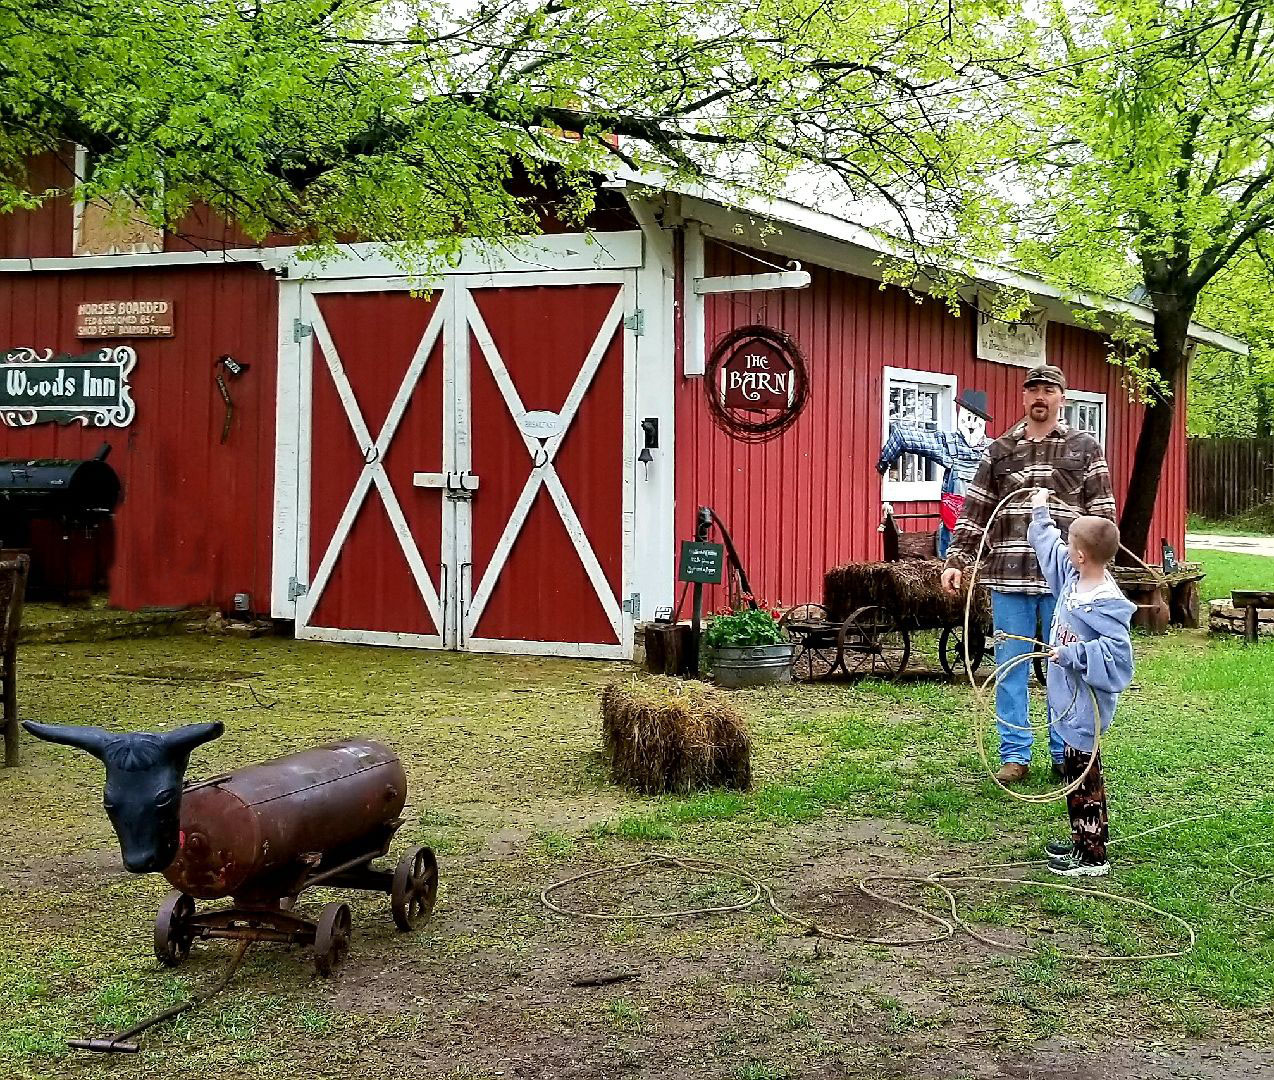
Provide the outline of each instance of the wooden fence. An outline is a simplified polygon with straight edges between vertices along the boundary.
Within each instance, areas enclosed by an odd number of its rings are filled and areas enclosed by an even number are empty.
[[[1274,438],[1193,438],[1188,440],[1188,510],[1209,519],[1220,520],[1237,515],[1263,502],[1274,500]]]

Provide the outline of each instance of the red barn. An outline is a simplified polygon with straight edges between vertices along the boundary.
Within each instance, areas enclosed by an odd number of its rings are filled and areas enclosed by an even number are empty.
[[[298,637],[439,648],[611,657],[631,655],[634,624],[675,600],[675,541],[692,536],[695,507],[710,504],[730,527],[757,592],[777,603],[818,599],[824,569],[842,560],[879,558],[881,501],[912,510],[934,508],[939,480],[923,462],[907,460],[882,481],[874,467],[891,417],[903,416],[950,425],[955,397],[967,387],[987,393],[996,435],[1019,418],[1022,368],[1038,355],[1064,366],[1072,387],[1069,418],[1104,441],[1119,495],[1126,483],[1140,419],[1101,334],[1084,329],[1042,282],[1015,277],[1038,301],[1034,331],[994,337],[978,319],[974,281],[964,315],[880,285],[875,241],[852,223],[788,202],[739,206],[691,192],[661,194],[615,181],[586,235],[554,226],[518,245],[469,244],[461,262],[432,282],[413,280],[379,248],[357,244],[327,263],[305,261],[286,242],[254,247],[210,215],[193,215],[175,235],[133,235],[125,253],[94,253],[93,223],[67,199],[0,218],[0,341],[6,381],[0,388],[0,459],[87,458],[106,440],[125,492],[115,517],[110,599],[117,606],[211,605],[226,609],[244,592],[253,610],[294,622]],[[724,373],[705,378],[705,359],[731,330],[756,324],[772,328],[802,355],[803,408],[774,413],[785,429],[763,440],[725,422]],[[128,346],[137,357],[125,379],[133,410],[85,414],[70,424],[40,422],[54,409],[27,375],[44,364]],[[1182,548],[1185,511],[1185,415],[1180,408],[1152,534]],[[728,378],[772,394],[792,388],[741,370]],[[1243,352],[1243,343],[1197,326],[1193,340]],[[1114,300],[1110,306],[1146,322],[1148,310]],[[13,388],[32,395],[32,408],[15,407]]]

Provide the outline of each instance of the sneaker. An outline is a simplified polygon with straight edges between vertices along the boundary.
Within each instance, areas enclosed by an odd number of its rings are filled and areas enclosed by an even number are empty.
[[[1049,859],[1048,868],[1051,872],[1060,876],[1070,877],[1105,876],[1109,874],[1111,869],[1109,861],[1095,863],[1085,862],[1072,853],[1064,856],[1053,856]]]
[[[996,780],[1005,785],[1011,785],[1025,780],[1029,773],[1029,768],[1026,764],[1014,763],[1004,763],[995,775]]]
[[[1073,852],[1073,842],[1069,839],[1055,840],[1047,842],[1045,848],[1046,853],[1050,858],[1057,857],[1067,857]]]

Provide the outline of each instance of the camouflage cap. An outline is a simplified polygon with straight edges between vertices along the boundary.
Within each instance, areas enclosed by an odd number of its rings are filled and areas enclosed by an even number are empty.
[[[1037,383],[1045,383],[1058,386],[1064,392],[1067,388],[1065,377],[1059,366],[1044,364],[1033,367],[1028,373],[1023,383],[1024,388]]]

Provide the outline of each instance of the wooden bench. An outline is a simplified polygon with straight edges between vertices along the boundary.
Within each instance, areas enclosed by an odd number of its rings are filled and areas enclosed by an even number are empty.
[[[1249,642],[1257,642],[1259,633],[1259,611],[1263,608],[1274,608],[1274,592],[1250,590],[1234,590],[1232,594],[1232,602],[1235,607],[1244,609],[1244,639]]]
[[[16,689],[16,650],[30,561],[25,554],[0,561],[0,695],[3,705],[5,756],[5,767],[13,767],[19,764],[19,730]]]

